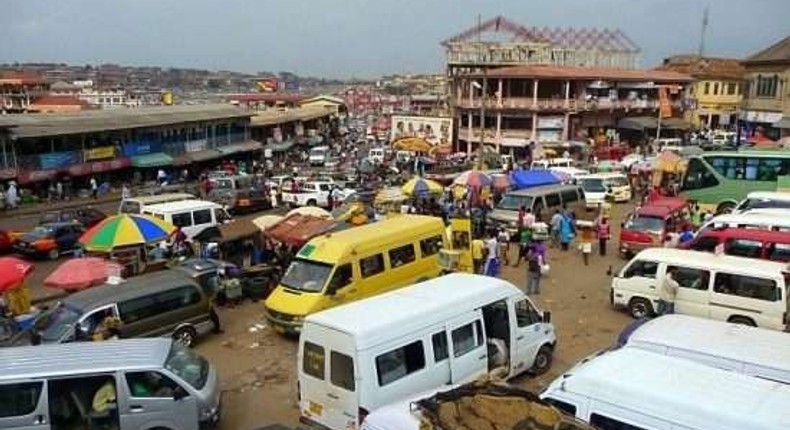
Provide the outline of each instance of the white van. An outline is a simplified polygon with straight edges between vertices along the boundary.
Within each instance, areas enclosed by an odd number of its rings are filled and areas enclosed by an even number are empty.
[[[186,193],[167,193],[158,195],[138,197],[123,199],[120,204],[118,212],[120,214],[139,214],[143,213],[143,209],[151,205],[187,200],[192,200],[196,198],[194,195]]]
[[[309,153],[308,159],[311,166],[322,166],[328,159],[330,155],[330,148],[327,146],[316,146],[311,149]]]
[[[384,162],[385,156],[385,151],[383,147],[374,147],[369,150],[368,157],[371,161],[376,164],[380,164]]]
[[[611,302],[616,307],[627,307],[632,316],[638,318],[653,315],[658,299],[657,290],[662,282],[668,268],[676,268],[675,279],[680,285],[675,301],[675,313],[779,330],[784,330],[788,323],[789,308],[786,264],[776,262],[669,248],[650,248],[641,252],[625,265],[612,281],[610,295]]]
[[[182,232],[190,239],[207,228],[212,227],[216,227],[231,220],[230,216],[222,206],[216,203],[202,200],[186,200],[176,202],[166,203],[148,206],[144,208],[143,213],[166,221],[176,226],[181,228]]]
[[[636,348],[660,354],[682,358],[719,368],[783,383],[790,384],[790,341],[787,334],[774,331],[683,315],[673,314],[659,317],[645,322],[625,337],[623,346],[627,348]]]
[[[607,200],[611,200],[615,202],[628,202],[631,198],[631,189],[630,184],[626,176],[622,173],[608,172],[585,175],[577,177],[576,181],[584,191],[587,208],[592,209],[597,208],[600,204],[604,204]]]
[[[790,209],[790,193],[784,192],[770,192],[761,191],[757,192],[751,192],[747,194],[747,197],[738,204],[733,211],[735,213],[741,213],[756,209],[766,209],[770,208],[779,209]]]
[[[785,430],[790,428],[790,386],[708,366],[688,360],[658,354],[633,348],[622,348],[596,357],[573,368],[552,382],[540,397],[562,410],[601,429],[658,430]]]
[[[566,167],[564,168],[574,167],[575,163],[573,159],[569,158],[564,158],[559,157],[555,158],[547,158],[535,160],[530,164],[530,169],[548,169],[554,167]]]
[[[543,373],[549,368],[556,339],[549,313],[540,311],[517,287],[504,280],[468,274],[451,274],[439,278],[311,315],[306,318],[301,333],[297,360],[300,408],[303,421],[333,430],[356,428],[368,412],[393,402],[448,385],[465,383],[492,372],[509,378],[530,370],[536,374]]]
[[[744,212],[719,215],[704,224],[698,231],[700,231],[710,228],[722,228],[727,227],[736,228],[759,229],[779,231],[790,231],[790,209],[765,208],[767,209],[750,209]]]
[[[216,369],[204,358],[166,338],[151,338],[4,348],[0,349],[0,423],[0,429],[28,430],[77,429],[147,430],[152,429],[191,430],[214,427],[220,416],[220,390]]]

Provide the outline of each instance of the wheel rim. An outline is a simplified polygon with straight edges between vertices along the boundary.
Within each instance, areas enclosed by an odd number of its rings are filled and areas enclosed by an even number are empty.
[[[192,335],[188,331],[184,330],[184,331],[179,332],[176,337],[176,341],[179,345],[184,346],[191,346],[193,340]]]
[[[540,353],[536,356],[535,363],[535,367],[538,371],[539,370],[545,369],[548,365],[548,356],[544,353]]]
[[[631,309],[632,315],[636,318],[641,318],[647,315],[647,310],[645,305],[641,302],[636,302],[632,304],[632,311]]]

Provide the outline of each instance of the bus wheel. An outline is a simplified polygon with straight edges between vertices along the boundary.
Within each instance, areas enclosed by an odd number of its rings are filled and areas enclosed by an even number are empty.
[[[723,202],[717,206],[716,213],[717,215],[724,214],[732,213],[735,207],[736,207],[736,203],[732,202]]]

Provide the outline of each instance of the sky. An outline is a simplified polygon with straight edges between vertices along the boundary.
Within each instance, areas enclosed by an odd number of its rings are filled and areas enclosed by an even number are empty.
[[[393,73],[442,73],[444,57],[440,42],[477,24],[479,14],[483,21],[498,15],[527,26],[620,28],[642,48],[642,67],[655,66],[667,55],[697,52],[704,6],[708,5],[710,12],[705,51],[707,55],[745,57],[790,34],[790,0],[133,0],[2,0],[3,12],[0,16],[0,62],[63,62],[71,64],[98,64],[107,63],[202,68],[213,70],[292,72],[297,74],[332,78],[370,78]]]

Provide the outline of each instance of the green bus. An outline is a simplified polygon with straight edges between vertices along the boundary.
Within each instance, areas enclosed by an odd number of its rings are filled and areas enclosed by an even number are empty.
[[[743,150],[735,152],[708,152],[690,157],[681,186],[681,196],[689,200],[697,201],[702,208],[715,208],[716,213],[730,212],[751,191],[776,191],[778,182],[790,175],[790,151],[776,150]]]

